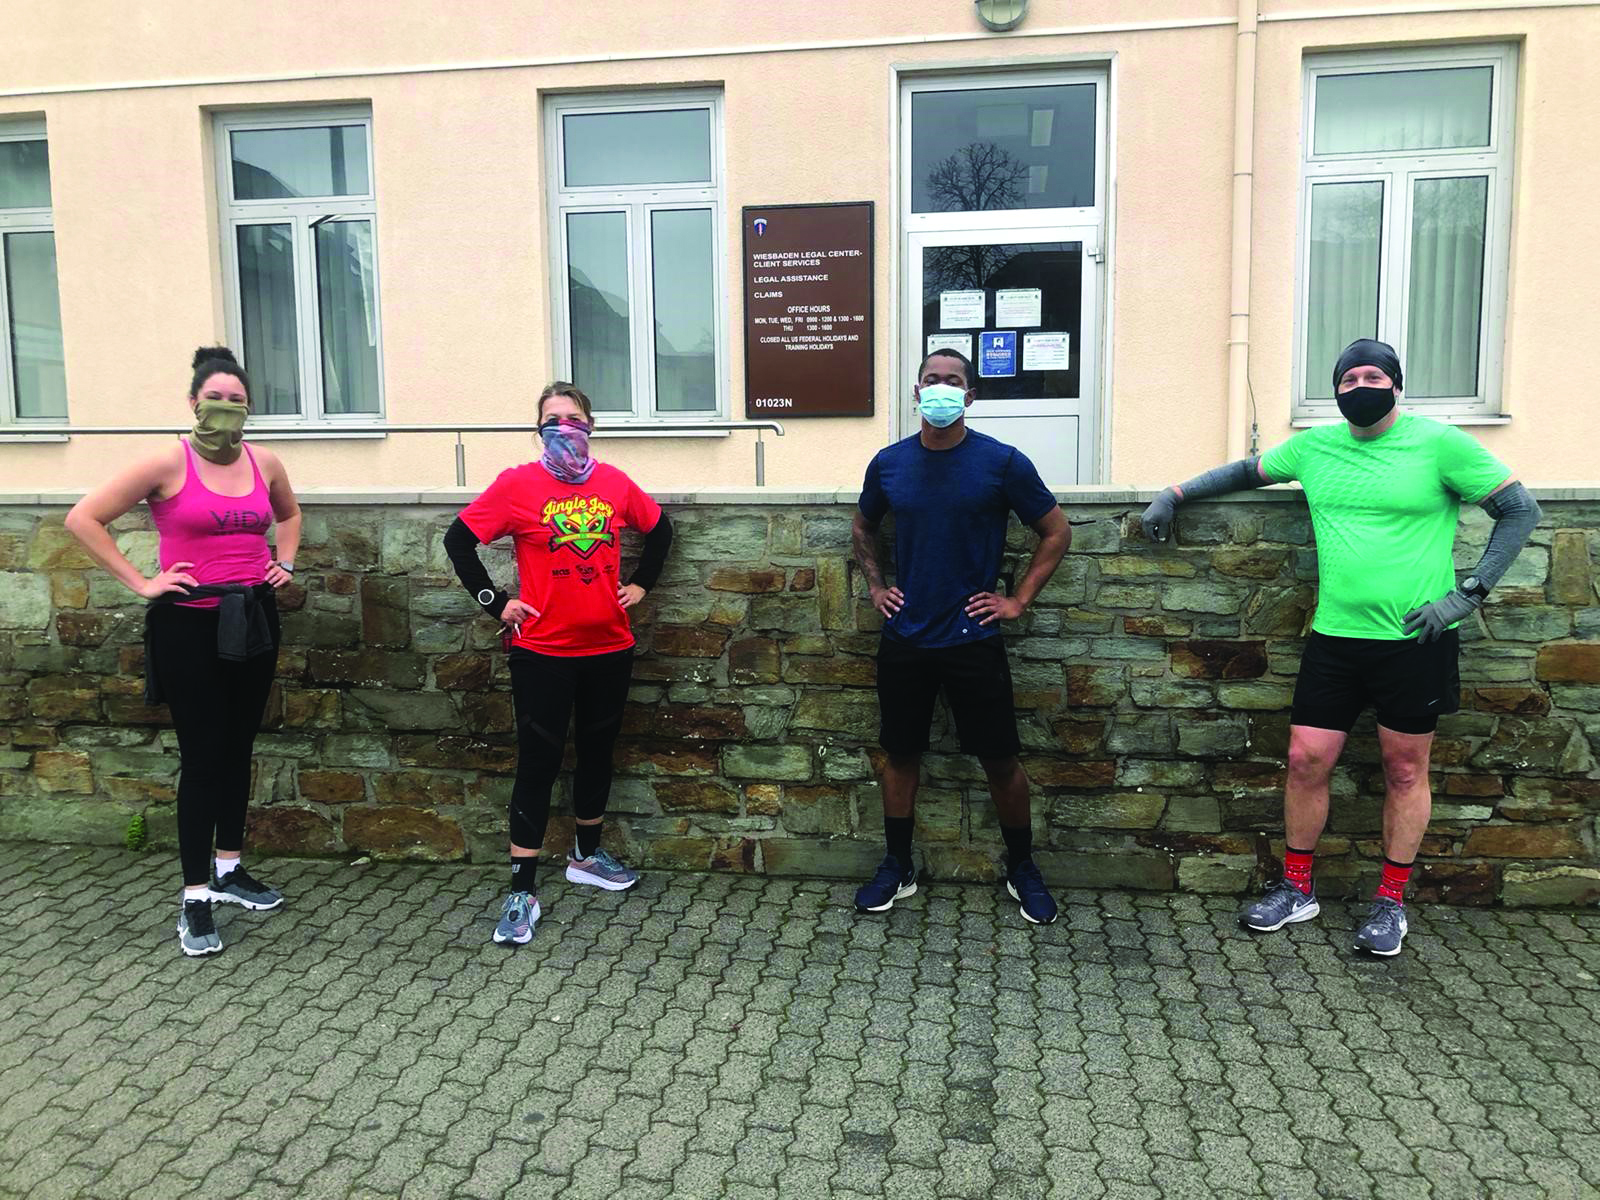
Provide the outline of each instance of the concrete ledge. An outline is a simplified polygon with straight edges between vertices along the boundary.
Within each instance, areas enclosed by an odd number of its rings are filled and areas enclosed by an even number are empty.
[[[660,503],[674,505],[761,505],[777,507],[854,504],[860,495],[858,488],[758,488],[738,486],[690,491],[665,490],[651,493]],[[297,494],[305,505],[427,505],[461,507],[481,494],[482,488],[443,486],[428,488],[307,489]],[[1149,504],[1162,488],[1085,485],[1052,489],[1062,506],[1101,504]],[[0,507],[63,507],[73,505],[86,493],[82,488],[31,492],[0,492]],[[1564,484],[1531,487],[1529,491],[1539,501],[1600,502],[1600,484]],[[1275,485],[1212,499],[1204,503],[1293,502],[1302,496],[1298,485]]]

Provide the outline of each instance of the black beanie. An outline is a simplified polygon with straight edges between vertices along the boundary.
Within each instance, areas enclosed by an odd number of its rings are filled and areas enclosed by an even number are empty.
[[[1359,339],[1349,344],[1340,355],[1334,368],[1332,382],[1336,394],[1344,372],[1356,366],[1368,365],[1377,367],[1392,379],[1396,390],[1403,390],[1403,380],[1400,360],[1392,347],[1385,343],[1372,339]]]

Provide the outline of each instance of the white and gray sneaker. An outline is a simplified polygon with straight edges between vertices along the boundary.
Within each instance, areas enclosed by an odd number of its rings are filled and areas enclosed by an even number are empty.
[[[1239,921],[1245,928],[1262,933],[1275,931],[1288,924],[1310,920],[1319,914],[1320,907],[1314,892],[1304,893],[1289,881],[1281,879],[1259,899],[1244,906],[1239,913]]]
[[[214,924],[210,899],[188,899],[182,903],[177,929],[181,951],[188,956],[198,956],[220,952],[224,947]]]
[[[210,899],[216,902],[239,904],[249,910],[269,910],[281,904],[284,898],[280,892],[254,878],[241,866],[237,866],[219,879],[213,879],[209,885]]]
[[[1376,955],[1388,957],[1398,955],[1409,928],[1404,906],[1389,897],[1380,896],[1375,898],[1366,920],[1358,930],[1355,939],[1355,949]]]
[[[575,847],[567,862],[565,877],[570,882],[598,887],[610,891],[624,891],[635,885],[640,877],[638,872],[622,864],[605,850],[597,848],[589,858],[580,857]]]

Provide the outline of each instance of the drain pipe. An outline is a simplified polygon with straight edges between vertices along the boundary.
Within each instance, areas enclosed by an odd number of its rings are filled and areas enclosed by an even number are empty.
[[[1249,334],[1254,122],[1257,39],[1256,0],[1239,0],[1236,39],[1232,235],[1228,359],[1227,458],[1234,459],[1259,450],[1259,437],[1250,396],[1249,374]]]

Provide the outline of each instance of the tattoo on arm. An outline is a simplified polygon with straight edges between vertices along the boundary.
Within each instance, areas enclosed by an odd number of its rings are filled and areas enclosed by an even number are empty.
[[[854,520],[852,529],[854,553],[855,558],[869,587],[882,589],[885,585],[884,577],[879,562],[878,528],[869,524],[859,513]]]

